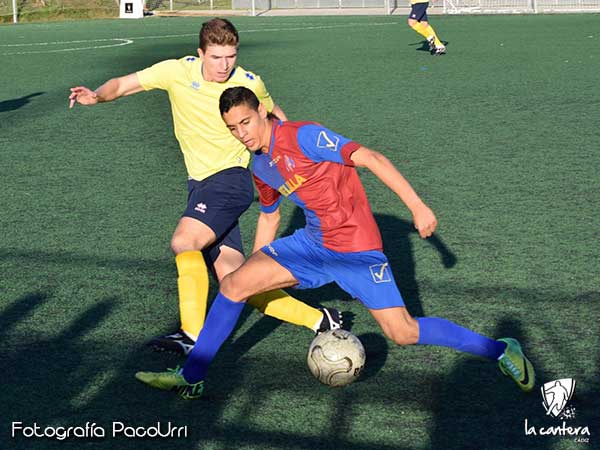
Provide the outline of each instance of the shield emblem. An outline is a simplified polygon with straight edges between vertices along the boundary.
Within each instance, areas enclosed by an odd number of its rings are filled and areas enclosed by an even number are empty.
[[[543,401],[543,405],[546,411],[546,415],[550,415],[557,418],[563,411],[574,394],[576,382],[571,378],[566,378],[545,383],[541,388],[541,390]]]

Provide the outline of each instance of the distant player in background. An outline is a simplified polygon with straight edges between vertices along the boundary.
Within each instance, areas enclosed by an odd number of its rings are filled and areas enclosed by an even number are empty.
[[[382,250],[382,240],[365,192],[355,167],[366,167],[391,189],[410,210],[416,228],[423,239],[432,236],[438,222],[433,212],[419,197],[408,182],[384,156],[314,122],[283,122],[269,116],[266,108],[251,91],[243,87],[227,89],[221,96],[220,107],[226,124],[236,138],[255,154],[253,168],[261,209],[258,221],[254,248],[258,250],[238,269],[222,279],[221,290],[213,303],[205,325],[183,369],[164,372],[137,372],[136,378],[153,387],[165,390],[176,390],[184,399],[202,396],[204,378],[210,364],[220,347],[233,330],[247,298],[258,293],[284,287],[313,288],[334,282],[366,306],[387,337],[399,345],[432,345],[448,347],[498,362],[502,372],[512,378],[523,391],[531,391],[535,383],[534,369],[516,340],[511,338],[491,339],[444,319],[435,317],[414,318],[409,314],[396,284],[388,261]],[[306,217],[306,227],[289,236],[274,240],[279,223],[279,205],[284,196],[303,209]]]
[[[233,137],[224,124],[218,108],[219,95],[228,87],[244,86],[252,90],[273,114],[285,121],[285,114],[273,101],[260,77],[236,65],[239,37],[232,23],[224,19],[213,19],[203,24],[199,36],[198,55],[163,61],[141,71],[108,81],[94,91],[82,86],[71,88],[70,108],[76,104],[91,105],[154,89],[161,89],[168,92],[172,110],[175,133],[183,153],[188,176],[188,204],[172,236],[171,245],[178,271],[178,285],[181,326],[176,332],[153,339],[150,344],[154,349],[186,354],[190,351],[204,323],[209,285],[207,268],[211,268],[219,281],[242,264],[244,259],[238,219],[254,200],[251,174],[247,168],[250,156],[243,145]],[[248,302],[268,315],[318,331],[340,327],[341,319],[339,311],[327,308],[315,309],[289,296],[284,291],[274,291],[254,297]],[[151,190],[145,185],[139,195],[151,196]]]
[[[408,25],[415,31],[421,35],[427,40],[431,54],[438,55],[445,54],[447,49],[438,37],[435,31],[428,21],[427,10],[429,4],[429,0],[411,0],[411,9],[408,20]]]

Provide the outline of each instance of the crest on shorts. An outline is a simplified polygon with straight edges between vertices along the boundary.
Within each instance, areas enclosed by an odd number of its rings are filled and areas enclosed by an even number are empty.
[[[389,264],[390,263],[386,262],[382,264],[377,264],[369,266],[373,281],[377,283],[391,282],[391,276],[389,268]]]

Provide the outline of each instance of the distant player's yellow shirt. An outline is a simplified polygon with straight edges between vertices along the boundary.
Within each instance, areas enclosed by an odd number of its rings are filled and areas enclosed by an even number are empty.
[[[410,4],[413,5],[419,3],[427,3],[431,0],[410,0]]]
[[[222,120],[219,109],[219,99],[222,92],[229,87],[244,86],[253,91],[269,112],[273,110],[274,104],[260,77],[237,66],[229,79],[222,83],[205,81],[202,75],[202,61],[197,57],[189,56],[176,60],[168,60],[160,62],[137,73],[139,82],[145,90],[162,89],[168,92],[171,105],[175,134],[182,150],[189,177],[198,180],[202,180],[220,171],[236,166],[247,167],[250,159],[250,154],[239,141],[235,139]]]

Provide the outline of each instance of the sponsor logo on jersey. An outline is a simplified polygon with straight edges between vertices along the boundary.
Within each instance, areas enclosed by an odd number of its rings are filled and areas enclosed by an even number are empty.
[[[278,189],[279,192],[286,197],[290,195],[303,184],[307,179],[298,174],[296,174],[291,178],[290,178],[282,185]]]

